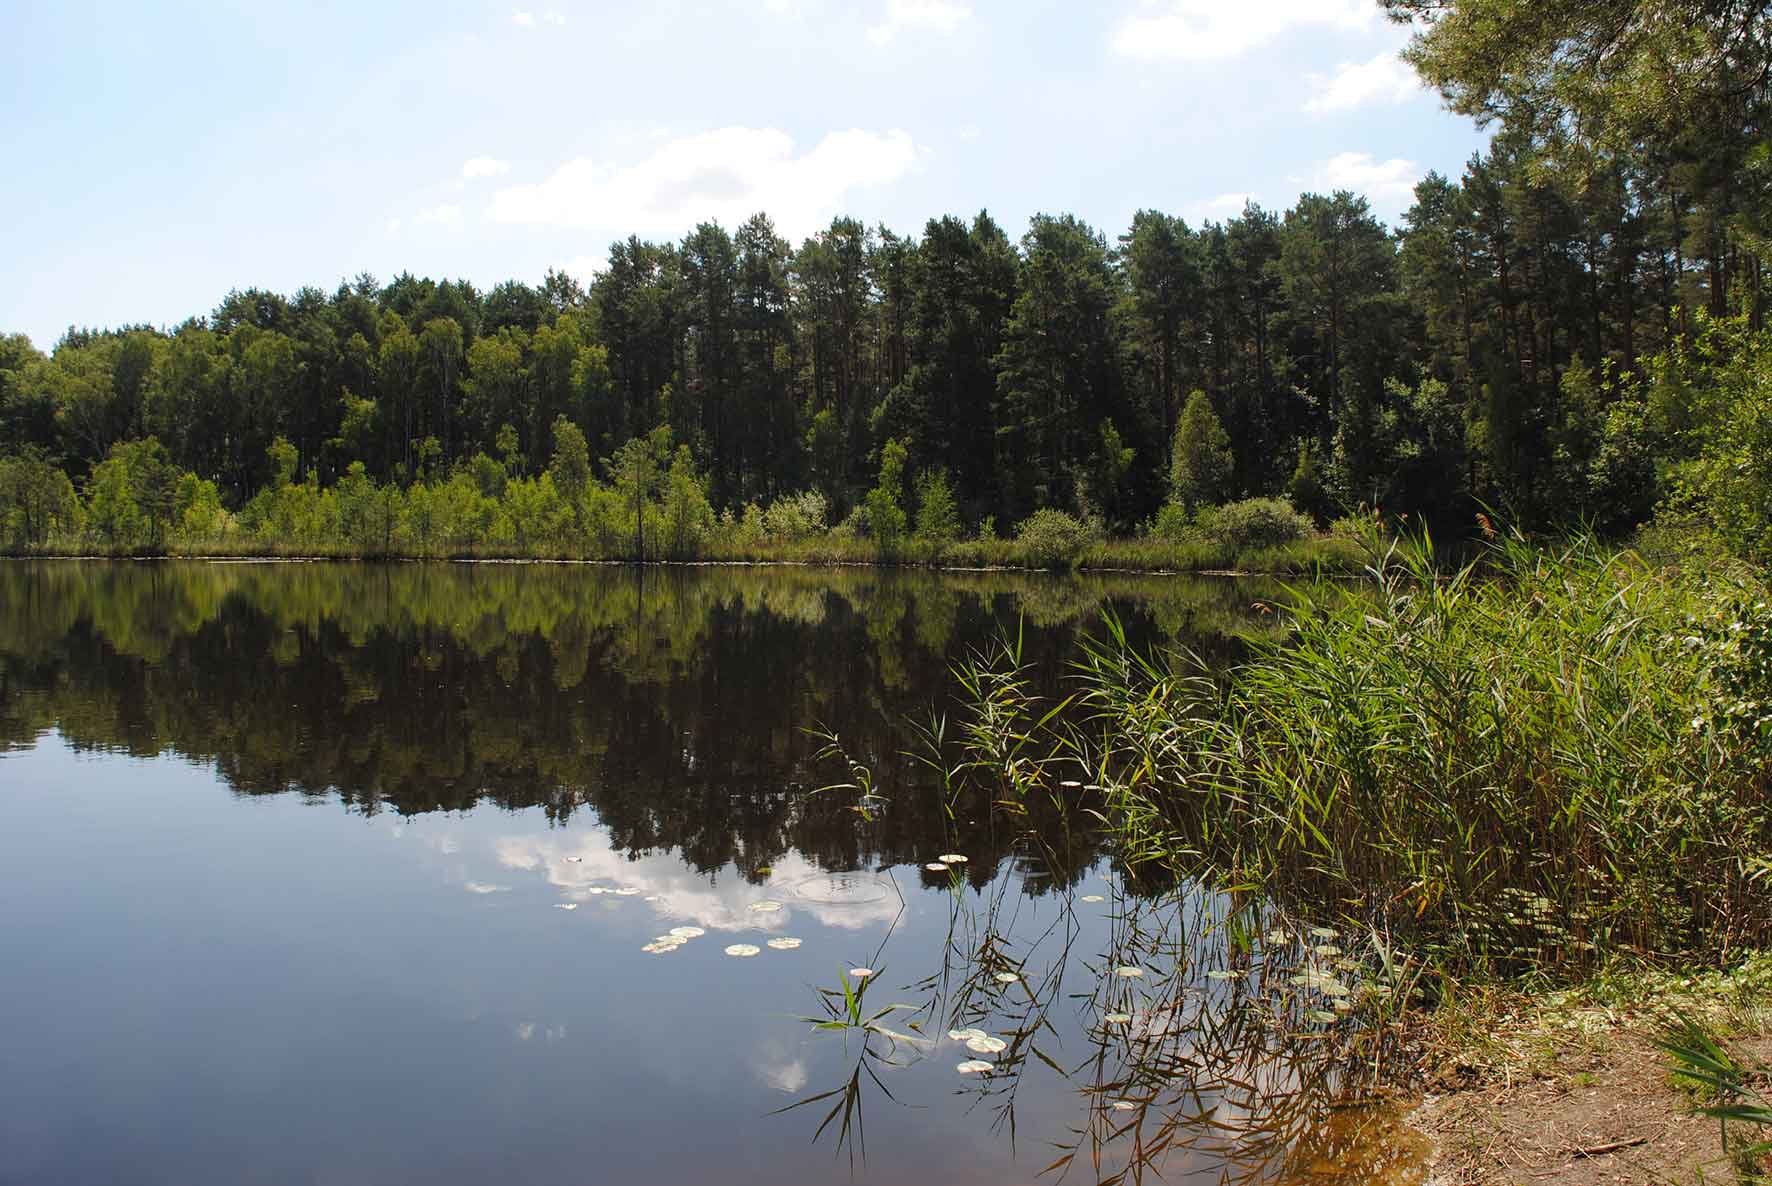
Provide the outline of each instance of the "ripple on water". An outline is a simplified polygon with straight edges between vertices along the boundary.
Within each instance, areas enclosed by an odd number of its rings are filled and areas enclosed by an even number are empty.
[[[892,882],[882,875],[865,871],[814,874],[793,884],[791,888],[794,895],[804,900],[829,905],[861,905],[874,903],[890,897],[894,891]]]

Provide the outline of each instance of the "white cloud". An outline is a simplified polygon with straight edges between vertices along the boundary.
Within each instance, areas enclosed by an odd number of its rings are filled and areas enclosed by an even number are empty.
[[[1372,104],[1396,104],[1404,101],[1423,90],[1413,69],[1399,59],[1393,51],[1381,52],[1365,63],[1339,63],[1331,76],[1312,75],[1316,91],[1304,105],[1306,112],[1324,113],[1354,110]]]
[[[534,28],[536,24],[536,19],[533,13],[525,10],[513,10],[511,20],[520,27],[529,28]]]
[[[461,231],[465,225],[465,217],[463,209],[459,204],[445,203],[420,209],[413,216],[413,224],[419,226],[433,226],[455,232]]]
[[[1374,19],[1377,7],[1369,0],[1259,0],[1255,2],[1232,2],[1228,0],[1142,0],[1140,7],[1117,23],[1110,36],[1110,47],[1126,57],[1151,61],[1215,61],[1233,58],[1296,29],[1315,26],[1352,30],[1365,29]]]
[[[1239,216],[1249,201],[1253,200],[1254,195],[1244,192],[1223,193],[1213,198],[1194,202],[1182,207],[1181,216],[1192,226],[1196,227],[1207,221],[1224,221]]]
[[[1376,208],[1401,207],[1409,202],[1423,171],[1413,162],[1399,157],[1379,162],[1370,153],[1342,152],[1319,165],[1310,184],[1315,191],[1348,190],[1368,198]]]
[[[461,175],[463,179],[475,179],[499,176],[509,172],[511,166],[508,161],[482,156],[469,159],[462,166]]]
[[[808,151],[798,154],[792,137],[780,130],[729,127],[670,140],[635,165],[602,168],[583,156],[566,162],[542,182],[509,186],[495,192],[487,216],[498,222],[567,228],[616,230],[649,235],[678,235],[702,220],[717,219],[731,228],[759,210],[768,211],[782,233],[791,238],[810,233],[838,212],[851,191],[895,182],[913,168],[919,149],[905,130],[875,132],[857,129],[830,133]]]
[[[557,9],[548,9],[542,15],[542,20],[549,24],[557,26],[563,26],[567,23],[565,14],[561,11]]]
[[[892,42],[902,32],[925,32],[946,35],[954,32],[973,15],[969,7],[946,0],[888,0],[881,22],[867,29],[867,37],[873,44],[883,46]]]

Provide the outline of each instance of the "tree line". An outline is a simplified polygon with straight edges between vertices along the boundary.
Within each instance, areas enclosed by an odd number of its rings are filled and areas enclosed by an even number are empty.
[[[1320,523],[1359,507],[1466,533],[1484,508],[1528,527],[1628,528],[1693,490],[1735,407],[1697,393],[1708,343],[1736,356],[1763,331],[1766,290],[1753,152],[1725,135],[1747,116],[1730,111],[1695,131],[1586,154],[1574,168],[1551,131],[1508,109],[1491,144],[1455,178],[1429,173],[1394,229],[1355,193],[1306,194],[1281,213],[1250,204],[1237,217],[1193,225],[1176,215],[1144,209],[1114,238],[1072,215],[1036,215],[1018,241],[988,215],[933,218],[913,237],[842,216],[795,247],[760,213],[734,230],[703,222],[678,242],[618,241],[588,288],[558,271],[537,285],[370,277],[286,296],[247,288],[175,328],[70,329],[47,356],[21,335],[0,339],[0,442],[16,459],[0,478],[13,536],[41,538],[78,490],[88,519],[114,527],[119,513],[151,547],[169,524],[221,522],[298,489],[350,499],[454,483],[497,501],[516,483],[549,481],[567,516],[586,523],[586,496],[624,505],[639,542],[674,481],[678,527],[815,497],[826,523],[877,534],[930,501],[953,532],[1015,525],[1044,509],[1127,534],[1237,499],[1279,495]],[[1415,60],[1431,80],[1449,68],[1419,39]]]

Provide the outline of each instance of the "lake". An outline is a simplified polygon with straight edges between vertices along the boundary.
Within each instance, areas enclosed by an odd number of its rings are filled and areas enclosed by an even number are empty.
[[[1138,647],[1186,647],[1223,666],[1265,628],[1276,587],[1233,580],[752,567],[0,561],[0,1154],[0,1183],[962,1182],[1093,1181],[1410,1181],[1413,1162],[1386,1113],[1337,1106],[1358,1023],[1294,998],[1340,950],[1232,895],[1121,868],[1095,825],[1086,770],[1023,803],[945,790],[936,766],[917,760],[920,728],[964,717],[949,666],[999,639],[1019,639],[1032,691],[1052,702],[1069,693],[1078,639],[1115,612]]]

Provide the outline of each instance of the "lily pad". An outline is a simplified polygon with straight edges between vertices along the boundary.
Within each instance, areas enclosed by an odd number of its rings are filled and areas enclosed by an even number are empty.
[[[946,854],[940,854],[937,858],[938,861],[950,865],[967,863],[969,859],[966,855],[955,853],[948,853]]]
[[[1133,1101],[1121,1099],[1113,1101],[1111,1106],[1113,1110],[1120,1111],[1133,1111],[1137,1109],[1139,1105]]]
[[[1218,969],[1213,969],[1206,973],[1207,978],[1216,981],[1229,981],[1236,978],[1236,974],[1230,971]]]
[[[1021,976],[1017,973],[1008,971],[1002,971],[994,974],[994,979],[1000,983],[1007,984],[1014,983],[1020,980]]]
[[[1319,1009],[1307,1012],[1306,1017],[1311,1020],[1322,1023],[1331,1023],[1337,1020],[1337,1014],[1332,1011]]]
[[[1129,979],[1134,978],[1139,978],[1145,976],[1145,970],[1141,967],[1130,965],[1123,965],[1115,968],[1115,974],[1120,977]]]
[[[1105,901],[1105,896],[1098,894],[1087,894],[1080,897],[1080,901],[1087,903],[1097,903]]]
[[[578,909],[578,903],[554,903],[555,908],[570,911]]]
[[[637,887],[626,886],[619,888],[614,891],[619,897],[636,896],[642,893],[641,889]]]
[[[1104,1023],[1115,1025],[1121,1025],[1128,1024],[1131,1020],[1131,1014],[1123,1012],[1111,1012],[1103,1015],[1102,1019]]]
[[[1290,937],[1284,930],[1272,930],[1266,936],[1266,941],[1272,945],[1280,945],[1289,942]]]
[[[588,892],[593,895],[604,895],[613,892],[605,887],[589,887]]]
[[[1067,789],[1079,789],[1084,785],[1078,780],[1061,780],[1058,785],[1062,788]]]
[[[1338,937],[1338,933],[1335,929],[1326,927],[1312,927],[1309,932],[1311,936],[1323,940],[1333,940]]]
[[[925,863],[924,870],[935,873],[945,872],[949,869],[948,865],[939,861]]]
[[[689,939],[701,937],[706,933],[703,928],[695,926],[678,926],[670,929],[669,934],[680,939]]]
[[[761,948],[753,944],[743,943],[728,945],[724,950],[725,955],[736,957],[752,957],[760,954]]]
[[[964,1029],[955,1029],[948,1031],[948,1037],[954,1041],[967,1042],[973,1039],[987,1037],[985,1031],[975,1028],[966,1028]]]
[[[777,950],[794,950],[802,945],[802,939],[791,937],[778,937],[767,940],[766,944],[769,948]]]
[[[853,967],[848,970],[848,974],[859,979],[865,979],[875,974],[875,970],[867,967]]]
[[[750,903],[747,908],[752,913],[773,913],[782,910],[782,903],[778,901],[769,899],[764,899]]]
[[[985,1035],[967,1039],[966,1046],[971,1052],[979,1054],[996,1054],[1007,1048],[1007,1043],[1002,1039],[991,1036]]]
[[[962,1074],[988,1074],[994,1068],[991,1063],[980,1060],[967,1060],[956,1065],[956,1070]]]

